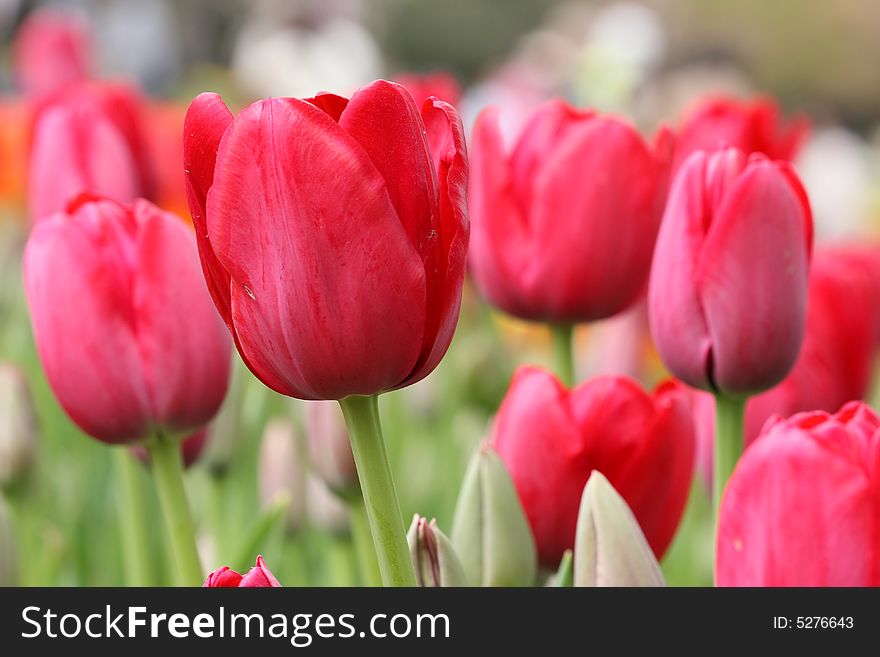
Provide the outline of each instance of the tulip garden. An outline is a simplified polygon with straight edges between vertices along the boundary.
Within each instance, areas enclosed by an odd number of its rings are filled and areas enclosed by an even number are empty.
[[[577,84],[536,84],[513,56],[484,79],[461,79],[444,70],[386,69],[353,81],[303,72],[300,87],[262,81],[247,65],[256,45],[232,58],[253,86],[223,67],[194,76],[164,97],[141,81],[110,75],[94,62],[102,23],[56,7],[21,12],[11,24],[0,136],[0,584],[28,586],[420,586],[424,587],[735,586],[880,586],[880,417],[872,404],[880,326],[880,250],[868,221],[835,231],[826,226],[828,193],[816,182],[818,119],[770,95],[701,89],[687,95],[678,112],[655,110],[649,121],[622,98],[623,71],[602,95],[578,95]],[[633,27],[647,15],[630,13],[620,25]]]

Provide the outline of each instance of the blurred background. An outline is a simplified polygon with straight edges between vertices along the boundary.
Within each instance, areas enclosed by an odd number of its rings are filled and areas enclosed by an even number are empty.
[[[880,206],[880,3],[870,0],[807,1],[801,0],[645,0],[638,2],[571,0],[81,0],[58,2],[0,1],[0,93],[0,360],[18,366],[30,382],[35,410],[33,440],[0,447],[0,456],[14,454],[22,466],[2,482],[5,502],[0,507],[0,580],[25,584],[111,585],[121,581],[110,449],[81,434],[57,407],[36,358],[20,282],[20,251],[26,235],[24,197],[27,144],[27,107],[15,73],[13,45],[18,29],[36,9],[55,8],[80,24],[87,37],[94,76],[135,82],[166,114],[162,124],[167,140],[163,166],[174,172],[180,161],[179,138],[185,106],[199,91],[218,91],[234,109],[264,96],[310,96],[321,90],[347,94],[374,78],[446,72],[455,79],[442,93],[461,109],[467,125],[489,103],[505,107],[506,130],[513,134],[533,107],[548,97],[563,96],[577,104],[627,116],[648,134],[662,124],[676,125],[688,105],[708,94],[721,92],[744,98],[763,93],[777,98],[787,115],[808,115],[813,127],[796,163],[813,202],[818,234],[829,240],[874,234]],[[306,405],[267,391],[238,363],[236,378],[223,412],[209,432],[206,448],[187,476],[208,569],[225,563],[242,570],[261,551],[283,584],[357,584],[357,568],[346,517],[331,492],[308,476]],[[548,363],[549,334],[492,312],[467,288],[458,333],[446,359],[432,376],[412,388],[383,396],[382,411],[405,519],[417,511],[448,529],[463,471],[470,453],[485,434],[515,366],[524,362]],[[679,535],[663,566],[670,584],[711,584],[711,538],[705,490],[698,480]],[[579,331],[580,376],[627,369],[608,355],[607,322]],[[662,376],[659,364],[646,343],[639,370],[648,385]],[[179,174],[171,173],[173,191],[163,204],[188,218]],[[161,525],[153,502],[153,547],[167,580]],[[272,471],[270,449],[281,449],[289,469]],[[0,419],[12,413],[9,397],[0,396]]]

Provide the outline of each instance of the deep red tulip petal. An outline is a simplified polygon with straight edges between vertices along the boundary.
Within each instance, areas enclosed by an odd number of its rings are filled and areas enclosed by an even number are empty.
[[[137,338],[155,418],[164,425],[182,430],[198,427],[214,414],[222,402],[227,388],[231,350],[226,329],[216,312],[204,285],[193,236],[178,218],[145,201],[137,201],[131,209],[139,229],[137,242],[133,301],[138,320]]]
[[[210,573],[202,587],[235,588],[240,587],[243,578],[240,574],[226,566],[221,568]]]
[[[50,385],[70,417],[90,435],[108,442],[122,442],[142,437],[149,428],[150,402],[141,361],[135,318],[130,297],[132,285],[131,262],[134,257],[134,228],[121,206],[106,202],[84,206],[72,217],[55,215],[45,219],[33,230],[24,258],[25,285],[37,347]],[[69,326],[69,331],[59,330],[59,326]]]
[[[322,110],[338,122],[343,112],[346,108],[349,102],[347,98],[330,93],[322,92],[311,98],[303,99]]]
[[[465,273],[470,227],[467,208],[468,165],[463,126],[455,109],[446,102],[435,99],[426,101],[422,109],[422,114],[439,189],[439,207],[441,227],[438,236],[440,242],[438,255],[441,278],[438,282],[437,298],[429,300],[429,318],[425,333],[425,340],[420,361],[403,385],[408,385],[422,379],[436,367],[446,352],[452,339],[459,316],[462,287]]]
[[[469,260],[472,273],[482,291],[492,303],[518,316],[530,317],[531,308],[522,295],[519,283],[522,271],[529,256],[526,219],[514,195],[512,177],[505,153],[497,108],[488,108],[480,114],[474,127],[470,162],[471,176],[469,203],[473,226],[470,244]]]
[[[207,194],[213,184],[217,152],[222,136],[233,120],[233,116],[217,94],[203,93],[194,100],[187,111],[184,122],[184,168],[187,197],[205,279],[214,302],[224,320],[234,335],[234,328],[231,321],[230,276],[218,261],[209,241],[206,218]]]
[[[256,566],[250,569],[242,578],[239,587],[281,587],[281,585],[265,564],[262,556],[258,556]]]
[[[543,306],[546,313],[561,320],[580,321],[604,318],[618,313],[633,302],[646,282],[660,216],[659,202],[661,170],[653,154],[633,128],[616,119],[594,117],[567,128],[565,140],[541,160],[541,169],[534,171],[531,181],[532,190],[528,207],[529,227],[535,251],[523,275],[523,284],[535,306]]]
[[[725,193],[705,241],[696,273],[697,288],[712,343],[713,382],[725,392],[751,392],[772,386],[782,380],[794,364],[799,352],[804,330],[809,257],[805,242],[804,211],[801,199],[774,164],[764,160],[750,166]]]
[[[307,102],[290,99],[272,99],[255,103],[238,115],[223,137],[217,157],[217,173],[207,199],[208,234],[215,253],[232,278],[232,319],[242,352],[262,381],[282,393],[302,398],[335,399],[352,394],[369,394],[395,386],[411,372],[420,354],[425,323],[425,269],[419,254],[412,246],[390,200],[386,183],[361,146],[328,115]]]

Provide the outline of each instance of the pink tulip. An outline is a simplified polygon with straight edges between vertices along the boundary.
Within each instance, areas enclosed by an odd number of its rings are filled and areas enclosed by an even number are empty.
[[[726,488],[721,508],[718,533],[716,579],[718,586],[880,586],[880,514],[880,419],[865,403],[851,402],[834,415],[819,411],[799,414],[787,419],[777,417],[769,421],[760,438],[745,452]]]
[[[145,149],[141,113],[141,100],[135,91],[124,85],[100,84],[84,84],[70,87],[39,104],[34,114],[28,172],[28,202],[32,223],[64,209],[68,201],[86,192],[107,197],[120,202],[129,202],[138,197],[151,197],[154,191],[153,166]]]
[[[180,219],[141,199],[128,206],[105,199],[84,197],[72,203],[66,212],[51,215],[36,226],[29,239],[24,258],[25,286],[37,348],[51,387],[67,414],[88,434],[108,443],[132,443],[145,439],[157,430],[180,435],[205,425],[217,411],[226,392],[230,363],[228,337],[211,303],[199,269],[195,240]]]
[[[226,566],[211,572],[203,584],[203,588],[237,588],[260,587],[281,587],[281,585],[268,568],[262,556],[258,556],[255,564],[244,576]]]
[[[797,362],[787,377],[778,385],[750,399],[746,408],[744,437],[747,445],[757,437],[768,418],[775,414],[787,417],[796,413],[814,410],[835,411],[848,401],[864,399],[869,391],[880,329],[880,282],[869,258],[880,260],[880,249],[846,245],[818,249],[811,263],[808,306],[805,335]],[[710,481],[714,427],[714,399],[709,393],[697,393],[698,461],[702,474]]]
[[[760,155],[747,156],[735,148],[708,154],[700,151],[689,158],[675,178],[656,246],[649,288],[650,327],[662,359],[673,374],[694,387],[731,394],[751,394],[774,386],[788,374],[797,359],[805,327],[809,260],[812,242],[812,220],[807,196],[790,165],[771,161]]]
[[[631,126],[619,119],[573,108],[558,99],[540,106],[511,151],[504,147],[497,108],[489,108],[480,115],[474,129],[470,199],[473,227],[470,262],[474,279],[483,295],[501,310],[525,319],[564,323],[588,321],[612,316],[635,302],[646,282],[666,191],[668,141],[665,131],[657,146],[649,146]]]
[[[53,10],[40,10],[29,15],[17,32],[13,46],[13,68],[17,84],[29,96],[39,97],[54,93],[64,88],[68,84],[85,80],[90,76],[92,66],[91,37],[87,25],[75,15]]]
[[[234,117],[216,94],[201,94],[191,105],[185,121],[184,145],[188,195],[207,284],[246,364],[266,385],[283,394],[304,399],[340,399],[354,394],[368,395],[406,386],[425,378],[437,365],[450,344],[459,313],[469,229],[466,211],[467,164],[461,123],[453,107],[439,100],[428,100],[419,108],[403,86],[378,80],[356,92],[350,100],[325,93],[311,99],[276,98],[256,102]]]
[[[710,97],[691,107],[677,133],[674,161],[674,170],[678,169],[692,153],[703,150],[710,151],[723,147],[735,147],[747,154],[762,153],[772,160],[793,160],[809,131],[809,123],[804,117],[798,117],[787,123],[782,120],[780,109],[774,100],[760,97],[748,102],[726,97]]]

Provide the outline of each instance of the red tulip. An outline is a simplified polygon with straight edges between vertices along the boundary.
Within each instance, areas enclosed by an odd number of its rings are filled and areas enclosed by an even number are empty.
[[[768,422],[759,440],[746,450],[726,488],[720,513],[717,550],[716,582],[721,586],[880,586],[880,475],[880,419],[866,404],[852,401],[834,415],[819,411],[799,414],[788,419],[776,418]]]
[[[868,247],[837,246],[819,249],[811,262],[808,305],[804,340],[797,362],[789,374],[780,384],[750,399],[746,408],[744,437],[747,445],[757,437],[768,418],[775,414],[787,417],[796,413],[813,410],[835,411],[848,401],[865,398],[869,391],[880,323],[876,310],[880,304],[880,288],[875,271],[867,260],[872,254]],[[714,402],[711,394],[698,393],[701,397],[696,400],[698,435],[698,460],[702,473],[710,480],[714,426]],[[872,258],[880,258],[880,250],[874,250]]]
[[[142,200],[126,206],[110,200],[83,198],[74,201],[67,210],[44,219],[31,234],[24,257],[25,285],[37,348],[52,389],[67,413],[87,434],[109,443],[134,443],[147,437],[156,430],[181,434],[205,425],[217,411],[226,392],[230,363],[228,339],[202,282],[194,239],[180,219]]]
[[[799,117],[787,123],[783,121],[779,107],[771,98],[757,98],[751,101],[743,101],[726,97],[713,97],[704,100],[689,110],[678,132],[675,146],[674,169],[678,169],[692,153],[703,150],[710,151],[722,147],[735,147],[747,154],[762,153],[772,160],[794,160],[809,130],[809,123],[805,118]]]
[[[575,109],[558,99],[540,106],[510,153],[505,151],[496,107],[482,112],[474,128],[473,169],[470,199],[474,230],[471,248],[471,265],[474,278],[483,295],[502,310],[525,319],[567,323],[594,320],[614,315],[633,303],[645,286],[666,189],[665,137],[657,148],[647,145],[636,131],[622,120]]]
[[[461,99],[462,91],[457,79],[451,74],[441,71],[427,74],[403,73],[396,76],[395,81],[406,88],[417,102],[422,103],[426,98],[435,97],[456,107]]]
[[[650,328],[662,359],[672,373],[694,387],[734,394],[750,394],[772,387],[787,375],[798,357],[805,325],[809,260],[812,241],[812,219],[806,195],[791,166],[756,155],[749,157],[735,148],[709,154],[697,152],[685,164],[675,178],[656,246],[649,287]]]
[[[234,118],[216,94],[202,94],[192,103],[186,117],[184,143],[188,196],[208,287],[245,361],[257,377],[277,392],[304,399],[338,399],[355,394],[366,395],[410,385],[432,372],[448,348],[459,313],[469,228],[466,212],[467,163],[461,122],[452,106],[430,99],[419,109],[403,86],[378,80],[356,92],[350,100],[324,93],[312,99],[275,98],[256,102]]]
[[[90,193],[108,197],[119,202],[128,202],[138,197],[152,197],[154,190],[153,169],[144,142],[141,112],[141,100],[135,91],[124,85],[99,84],[85,84],[70,87],[41,103],[36,109],[33,122],[29,166],[28,197],[31,221],[37,221],[52,213],[62,211],[70,200],[83,193]]]
[[[227,587],[231,588],[262,587],[281,587],[281,585],[266,565],[262,556],[257,556],[256,565],[243,576],[226,566],[211,572],[205,581],[202,587],[213,588],[220,588]]]
[[[91,36],[87,26],[76,15],[52,10],[42,10],[31,13],[18,30],[13,46],[13,67],[17,84],[30,96],[41,96],[54,93],[71,83],[86,80],[91,74]]]
[[[492,436],[493,445],[509,470],[534,533],[541,562],[555,567],[565,550],[574,546],[577,516],[583,489],[593,469],[603,473],[631,508],[658,559],[664,553],[673,536],[687,500],[694,464],[694,434],[687,390],[670,382],[661,386],[652,394],[645,393],[634,381],[621,377],[597,377],[568,392],[551,373],[528,366],[517,371],[496,419]]]

